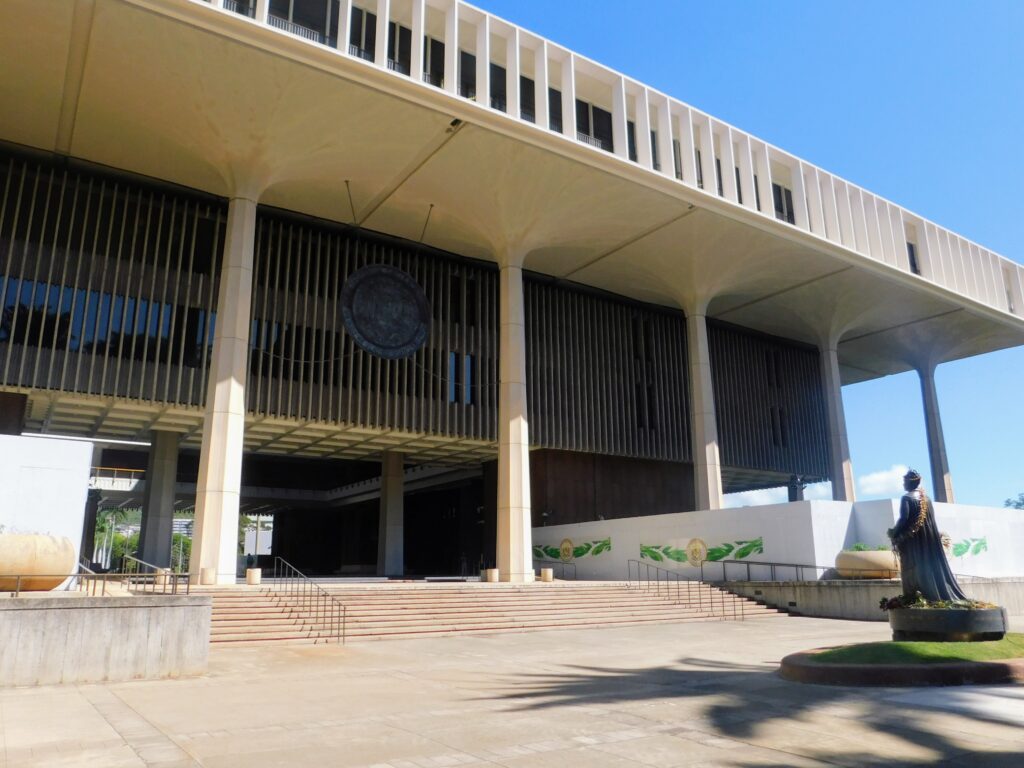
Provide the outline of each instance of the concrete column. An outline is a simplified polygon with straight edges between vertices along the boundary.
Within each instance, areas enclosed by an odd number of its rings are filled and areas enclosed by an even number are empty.
[[[934,492],[933,499],[938,502],[954,503],[955,501],[945,444],[934,377],[935,367],[932,363],[918,368],[921,382],[930,465]]]
[[[855,488],[841,388],[841,382],[837,352],[835,345],[826,345],[821,350],[820,359],[827,412],[830,465],[833,499],[839,501],[855,502]]]
[[[482,106],[490,108],[490,32],[489,17],[485,13],[478,23],[476,31],[476,103]]]
[[[577,137],[576,113],[575,104],[576,99],[575,86],[575,64],[574,55],[569,51],[561,64],[562,125],[562,133],[575,141]]]
[[[458,11],[459,5],[458,0],[452,0],[445,12],[444,65],[444,90],[456,95],[459,93],[459,66]]]
[[[375,40],[374,63],[381,68],[388,69],[389,28],[390,12],[390,0],[376,0],[376,23]]]
[[[233,198],[229,205],[216,317],[213,353],[207,391],[196,499],[196,516],[190,570],[198,578],[202,568],[215,568],[217,583],[234,584],[236,576],[237,542],[245,413],[245,388],[249,342],[253,260],[257,203],[243,198]]]
[[[269,0],[256,0],[255,7],[254,17],[256,21],[265,24],[267,23],[269,12]]]
[[[522,269],[519,264],[505,264],[500,270],[499,385],[498,418],[499,436],[497,520],[497,564],[502,581],[529,582],[534,580],[532,560],[532,533],[526,373],[525,316]]]
[[[619,76],[612,86],[612,133],[614,154],[628,160],[628,114],[627,97],[624,78]]]
[[[660,163],[660,172],[670,178],[675,179],[675,168],[673,138],[671,107],[668,97],[658,96],[656,100],[657,114],[657,131],[658,151]]]
[[[680,148],[683,182],[695,188],[697,183],[697,172],[695,150],[695,141],[692,111],[688,108],[683,107],[677,121]]]
[[[351,33],[352,0],[340,0],[337,36],[338,36],[337,49],[348,55],[349,49]]]
[[[424,52],[426,25],[426,7],[425,0],[412,0],[412,7],[410,63],[410,78],[418,83],[423,81],[424,67]]]
[[[95,533],[97,522],[99,505],[102,497],[100,490],[91,487],[88,491],[84,512],[82,538],[79,553],[79,558],[84,560],[91,566],[95,549]]]
[[[153,430],[144,487],[142,520],[139,541],[139,559],[156,566],[166,567],[170,565],[179,439],[179,433]]]
[[[635,97],[635,105],[636,119],[635,124],[637,157],[637,161],[642,167],[653,170],[653,155],[651,141],[651,131],[650,108],[647,89],[642,86]]]
[[[735,170],[736,162],[731,129],[727,126],[720,136],[720,144],[719,148],[723,190],[725,198],[733,202],[739,202],[739,195],[737,187]]]
[[[706,320],[703,314],[687,313],[686,322],[692,401],[691,407],[696,503],[696,508],[701,511],[722,508],[722,485],[716,417]]]
[[[807,201],[807,197],[803,170],[805,166],[799,161],[793,161],[790,166],[792,175],[791,179],[795,226],[806,231],[811,231]]]
[[[536,125],[548,130],[550,126],[549,95],[549,75],[547,42],[542,39],[534,53],[535,109]]]
[[[382,454],[381,471],[377,573],[380,576],[404,576],[404,454],[394,451],[386,451]]]
[[[699,146],[701,157],[701,169],[704,191],[717,195],[717,182],[715,162],[716,157],[714,149],[714,135],[710,118],[702,115],[698,120],[700,129]]]
[[[506,41],[506,108],[509,115],[517,119],[521,118],[520,89],[520,44],[518,28],[513,28]]]

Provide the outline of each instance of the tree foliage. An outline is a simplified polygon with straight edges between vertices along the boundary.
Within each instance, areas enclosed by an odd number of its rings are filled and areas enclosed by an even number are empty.
[[[1024,510],[1024,493],[1019,493],[1015,500],[1014,498],[1005,499],[1004,506],[1008,508],[1012,508]]]

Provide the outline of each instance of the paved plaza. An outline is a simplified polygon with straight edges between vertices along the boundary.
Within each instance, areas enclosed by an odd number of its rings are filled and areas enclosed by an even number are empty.
[[[1021,766],[1024,762],[1024,687],[937,689],[858,689],[805,686],[783,682],[774,671],[781,657],[791,651],[844,642],[886,639],[886,624],[784,617],[743,622],[667,625],[640,628],[562,631],[355,644],[347,647],[293,646],[214,650],[208,675],[199,679],[0,690],[0,767],[54,766],[262,768],[268,766],[419,768],[450,766],[595,766],[891,766],[896,765]]]

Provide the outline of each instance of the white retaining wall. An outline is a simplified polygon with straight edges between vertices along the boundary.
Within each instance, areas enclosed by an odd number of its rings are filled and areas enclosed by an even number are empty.
[[[898,517],[899,499],[861,502],[807,501],[773,505],[593,521],[585,523],[533,528],[534,560],[538,568],[541,560],[558,560],[574,563],[578,579],[626,580],[630,559],[672,570],[687,578],[698,578],[700,571],[687,551],[691,546],[706,553],[705,578],[719,579],[723,571],[719,560],[738,560],[750,564],[771,562],[831,566],[840,550],[860,542],[873,547],[888,544],[886,533]],[[954,573],[990,577],[1024,576],[1024,549],[1011,532],[1024,530],[1024,510],[935,504],[935,515],[941,531],[951,538],[950,560]],[[814,579],[815,574],[777,568],[776,580]],[[751,566],[751,579],[769,579],[768,568]],[[746,571],[746,566],[729,565],[728,578],[740,578]]]

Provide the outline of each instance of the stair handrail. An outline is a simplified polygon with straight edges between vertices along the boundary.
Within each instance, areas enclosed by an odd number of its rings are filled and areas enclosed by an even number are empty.
[[[343,603],[319,584],[293,565],[279,556],[275,556],[273,571],[273,575],[267,584],[268,589],[276,589],[284,592],[287,597],[297,600],[301,609],[313,616],[313,629],[319,633],[321,627],[327,632],[327,640],[334,640],[342,644],[346,644],[347,626],[347,608]],[[322,620],[323,624],[317,625]]]
[[[746,581],[751,581],[751,567],[767,567],[769,571],[769,581],[779,581],[776,577],[777,569],[792,569],[797,581],[804,581],[803,577],[804,571],[810,570],[815,573],[836,570],[834,565],[828,566],[772,561],[756,561],[729,559],[704,561],[700,565],[700,581],[711,584],[727,582],[727,565],[740,565],[745,567],[746,575]],[[898,579],[900,570],[881,567],[867,567],[849,568],[845,567],[841,570],[848,572],[867,573],[876,574],[881,571],[891,571],[891,579]],[[705,578],[704,568],[713,565],[722,565],[722,579],[716,580]],[[953,574],[956,579],[968,579],[984,582],[998,580],[991,577],[986,577],[964,574]],[[841,580],[839,579],[818,579],[816,575],[814,580]],[[731,579],[737,582],[741,579]]]
[[[538,563],[544,566],[548,565],[562,567],[562,574],[561,578],[568,580],[577,580],[577,568],[575,563],[560,561],[562,560],[557,560],[537,558],[533,558],[534,568],[536,569]],[[572,568],[572,575],[571,579],[567,578],[566,571],[567,568]]]
[[[134,591],[149,592],[156,594],[177,594],[183,589],[185,595],[190,593],[191,574],[174,572],[170,567],[158,566],[126,553],[122,559],[121,569],[118,575],[130,590]]]
[[[627,563],[627,586],[632,587],[635,580],[637,589],[655,590],[659,596],[664,594],[671,600],[674,593],[674,599],[677,604],[695,605],[699,611],[726,618],[730,616],[730,606],[726,604],[726,592],[720,589],[710,590],[701,589],[704,584],[702,579],[688,578],[679,572],[658,566],[643,560],[629,559]],[[732,618],[741,620],[745,618],[745,601],[730,594],[731,614]],[[685,584],[685,600],[680,597],[683,591],[681,584]],[[719,602],[716,607],[716,594]],[[696,600],[693,598],[696,590]]]

